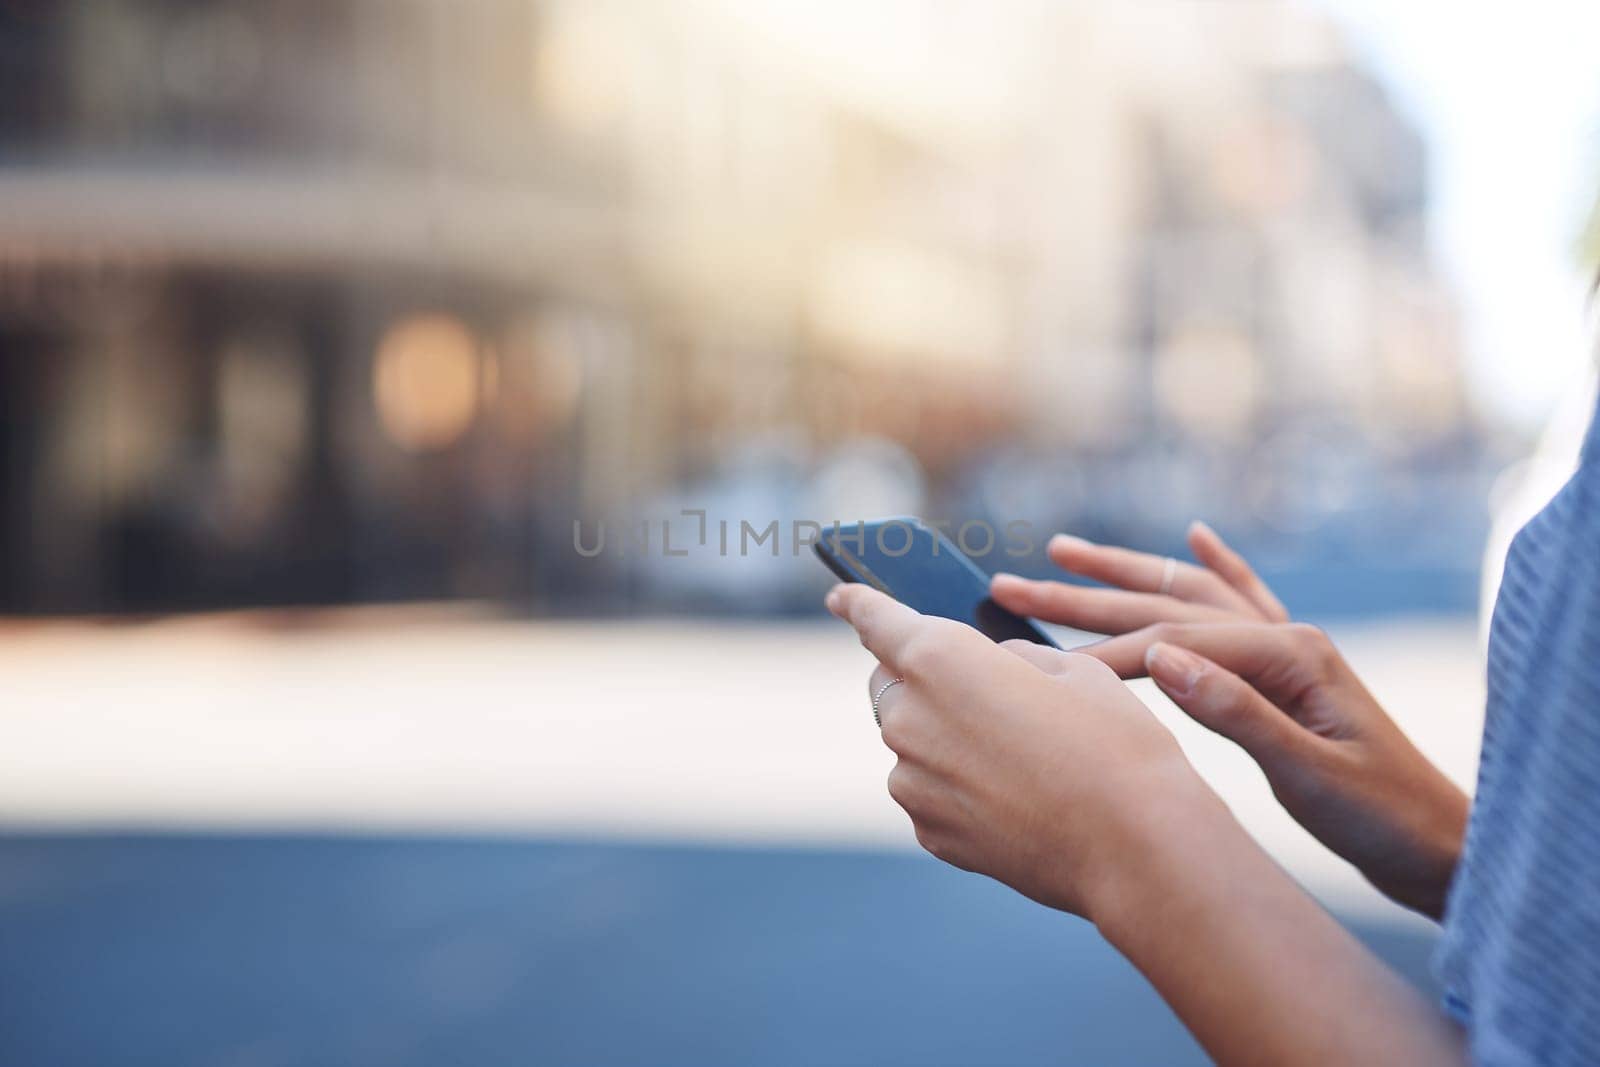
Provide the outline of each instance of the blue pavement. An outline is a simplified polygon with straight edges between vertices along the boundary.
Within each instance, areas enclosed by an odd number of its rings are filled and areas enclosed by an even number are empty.
[[[748,849],[493,838],[0,835],[0,1063],[11,1065],[469,1065],[978,1064],[1188,1064],[1206,1060],[1147,986],[1079,920],[1051,913],[990,882],[915,855],[795,849]],[[1406,929],[1357,931],[1408,975],[1421,982],[1430,942]]]

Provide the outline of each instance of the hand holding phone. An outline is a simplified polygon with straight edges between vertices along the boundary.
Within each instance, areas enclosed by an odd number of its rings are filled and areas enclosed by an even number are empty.
[[[1050,647],[1060,646],[1030,621],[1003,608],[989,596],[989,576],[942,533],[913,517],[897,517],[828,530],[813,546],[814,553],[843,581],[871,585],[919,612],[967,623],[997,642],[1018,638]]]

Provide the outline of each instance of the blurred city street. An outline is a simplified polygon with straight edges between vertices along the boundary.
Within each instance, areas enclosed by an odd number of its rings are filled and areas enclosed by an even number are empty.
[[[0,716],[0,938],[10,947],[0,960],[0,1053],[7,1062],[95,1063],[139,1049],[132,1061],[243,1064],[614,1063],[1204,1063],[1204,1057],[1140,978],[1090,928],[916,852],[907,822],[882,789],[890,758],[874,737],[865,693],[866,655],[840,626],[649,621],[626,624],[530,623],[430,609],[188,618],[147,623],[14,625],[0,643],[7,698]],[[1363,624],[1335,633],[1354,662],[1424,750],[1468,783],[1482,707],[1474,629],[1460,620]],[[1284,818],[1248,762],[1136,682],[1245,822],[1286,866],[1403,974],[1425,985],[1430,926],[1385,902]],[[81,1026],[73,1014],[85,996],[96,1002],[99,1026]]]
[[[0,644],[0,671],[8,681],[0,728],[0,816],[13,827],[196,828],[223,830],[483,830],[599,838],[914,848],[908,822],[883,791],[891,756],[875,739],[865,689],[870,660],[842,626],[649,621],[620,624],[542,623],[355,612],[331,615],[307,627],[274,626],[270,614],[203,617],[135,625],[46,625],[14,628]],[[1334,632],[1356,666],[1424,750],[1469,788],[1483,704],[1474,629],[1464,621],[1371,623]],[[1255,768],[1230,744],[1204,733],[1142,681],[1134,686],[1174,729],[1196,762],[1255,833],[1301,878],[1343,908],[1381,908],[1378,897],[1281,815]]]
[[[1312,3],[695,0],[250,0],[0,3],[0,945],[0,1064],[305,1065],[1204,1063],[1167,1005],[1090,927],[924,855],[884,785],[892,761],[870,718],[867,653],[820,609],[825,577],[806,551],[826,527],[900,514],[946,525],[983,570],[1060,577],[1044,549],[1049,532],[1185,559],[1190,521],[1207,521],[1299,617],[1321,623],[1424,753],[1471,789],[1485,704],[1480,629],[1510,537],[1569,475],[1595,392],[1590,334],[1600,215],[1576,148],[1594,131],[1593,11]],[[1391,904],[1291,822],[1247,757],[1133,682],[1244,824],[1282,865],[1399,972],[1425,987],[1432,926]],[[979,551],[961,540],[968,527],[1005,535]]]

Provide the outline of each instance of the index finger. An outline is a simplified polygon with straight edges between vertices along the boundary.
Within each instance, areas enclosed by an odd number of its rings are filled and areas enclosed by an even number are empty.
[[[864,646],[882,663],[897,670],[906,646],[924,617],[914,610],[880,591],[860,583],[845,583],[836,586],[828,593],[825,602],[828,610],[856,629]]]
[[[1246,679],[1270,699],[1292,699],[1305,685],[1303,657],[1295,645],[1293,629],[1283,624],[1263,623],[1180,623],[1148,628],[1073,649],[1107,663],[1123,678],[1135,678],[1147,675],[1145,656],[1151,644],[1166,643],[1189,649]]]

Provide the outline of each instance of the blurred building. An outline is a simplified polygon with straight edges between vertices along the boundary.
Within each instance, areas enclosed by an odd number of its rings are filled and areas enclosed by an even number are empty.
[[[1437,562],[1402,505],[1438,517],[1477,515],[1486,440],[1462,396],[1453,310],[1425,246],[1426,153],[1420,137],[1322,19],[1297,5],[880,3],[848,12],[786,0],[630,4],[615,0],[291,0],[0,3],[0,502],[0,610],[146,610],[198,605],[471,596],[544,607],[644,598],[689,602],[635,561],[577,556],[571,523],[708,499],[768,509],[748,518],[858,518],[828,509],[894,494],[829,489],[842,457],[909,492],[916,508],[1027,518],[1135,541],[1169,536],[1191,511],[1234,517],[1240,533],[1308,535],[1355,514],[1367,547],[1404,538]],[[1473,530],[1443,550],[1476,561]]]

